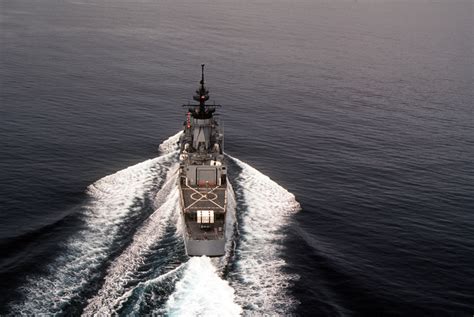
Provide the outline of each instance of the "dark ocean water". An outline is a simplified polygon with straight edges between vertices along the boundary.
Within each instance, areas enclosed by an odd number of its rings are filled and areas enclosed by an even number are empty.
[[[103,308],[122,314],[265,314],[314,316],[471,316],[474,312],[474,245],[473,10],[471,1],[415,1],[225,0],[138,0],[5,0],[0,3],[0,314],[88,314]],[[176,156],[172,149],[158,153],[157,147],[180,129],[184,117],[180,105],[189,101],[198,82],[200,62],[207,63],[207,81],[212,99],[224,105],[220,112],[225,125],[227,151],[239,222],[236,251],[223,265],[204,258],[188,259],[176,228],[175,193],[168,182]]]

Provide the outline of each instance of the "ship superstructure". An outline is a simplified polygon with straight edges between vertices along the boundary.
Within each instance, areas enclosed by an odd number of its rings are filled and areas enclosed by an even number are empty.
[[[184,105],[188,110],[184,124],[184,131],[180,139],[180,158],[179,179],[181,212],[185,245],[187,254],[191,256],[205,255],[210,256],[220,256],[225,254],[227,211],[227,172],[223,154],[224,134],[214,113],[219,105],[207,105],[206,103],[209,99],[209,94],[204,81],[204,65],[203,63],[200,85],[193,98],[198,104]]]

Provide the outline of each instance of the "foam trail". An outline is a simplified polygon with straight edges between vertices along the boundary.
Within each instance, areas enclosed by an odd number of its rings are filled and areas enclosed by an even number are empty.
[[[67,312],[67,305],[75,301],[82,301],[91,281],[104,278],[102,288],[89,300],[84,315],[107,315],[124,314],[128,315],[153,314],[172,316],[210,315],[229,316],[256,314],[290,315],[296,301],[286,293],[288,286],[298,277],[284,272],[285,263],[281,256],[281,241],[285,238],[282,229],[288,224],[288,217],[300,208],[292,194],[252,167],[235,158],[229,157],[242,170],[233,182],[237,199],[229,192],[229,213],[232,224],[237,213],[240,231],[238,235],[237,248],[232,252],[232,229],[227,232],[228,242],[226,256],[211,260],[206,257],[192,258],[187,262],[176,267],[183,259],[184,253],[177,245],[180,241],[179,191],[176,185],[177,143],[181,132],[159,145],[162,156],[133,166],[106,177],[89,186],[90,202],[83,207],[84,228],[64,243],[67,251],[48,266],[48,275],[28,277],[26,285],[22,288],[25,298],[25,303],[15,303],[11,307],[11,314],[59,314]],[[110,265],[103,277],[101,268],[111,256],[122,228],[135,216],[143,213],[143,202],[160,188],[155,200],[157,209],[136,231],[130,244]],[[228,268],[228,281],[221,279]],[[138,282],[146,276],[149,280]],[[142,270],[151,267],[151,272]],[[229,259],[235,261],[228,266]]]
[[[57,314],[63,312],[66,306],[73,300],[80,300],[81,292],[85,290],[91,281],[99,276],[100,268],[111,253],[111,248],[119,235],[121,227],[132,217],[142,211],[142,205],[148,193],[159,184],[167,173],[171,164],[176,161],[177,150],[176,145],[181,132],[163,142],[160,148],[164,155],[135,165],[103,178],[88,187],[87,192],[90,198],[88,203],[82,207],[81,213],[84,220],[84,226],[73,236],[64,242],[65,252],[48,265],[46,274],[38,276],[29,276],[21,289],[24,301],[13,303],[10,307],[10,311],[13,315],[24,314],[30,315],[45,314]]]
[[[151,310],[155,309],[165,303],[170,294],[173,290],[178,280],[182,278],[183,273],[186,269],[188,263],[182,263],[181,265],[155,278],[141,282],[135,287],[127,292],[121,297],[120,301],[127,304],[126,311],[118,313],[119,315],[134,316],[151,315]],[[156,313],[163,316],[164,310]]]
[[[178,141],[179,143],[179,139],[183,133],[183,131],[178,131],[175,135],[171,136],[166,140],[161,143],[158,148],[159,152],[163,155],[177,152],[179,148]]]
[[[290,216],[299,210],[300,206],[293,195],[266,176],[254,168],[235,158],[231,159],[241,168],[241,172],[236,181],[236,196],[242,198],[243,204],[238,212],[240,236],[236,252],[234,269],[229,274],[230,284],[236,291],[236,301],[246,309],[245,313],[261,315],[285,315],[290,314],[296,302],[286,291],[291,282],[299,277],[287,274],[283,270],[285,263],[281,256],[281,242],[284,238],[282,230],[288,223]]]
[[[215,267],[209,258],[204,256],[202,257],[193,257],[188,262],[182,278],[176,284],[175,291],[169,298],[165,306],[165,310],[164,314],[168,316],[239,316],[242,312],[242,308],[234,302],[234,291],[227,281],[220,278],[216,271]],[[163,311],[155,311],[155,313],[163,314]]]
[[[293,195],[264,175],[248,165],[236,159],[230,158],[240,167],[241,172],[235,181],[236,193],[240,202],[237,206],[232,192],[229,193],[229,210],[234,216],[235,208],[241,222],[238,246],[233,257],[229,251],[226,256],[211,260],[206,257],[192,258],[185,264],[156,278],[140,283],[126,292],[116,292],[111,288],[103,295],[114,303],[108,310],[99,312],[119,313],[121,308],[125,307],[127,315],[204,316],[232,316],[257,314],[284,315],[291,314],[295,301],[286,291],[289,285],[297,276],[287,274],[283,270],[285,263],[281,257],[281,242],[284,237],[282,230],[291,215],[300,208]],[[229,282],[222,279],[223,271],[230,257],[236,260],[229,272]],[[177,216],[177,234],[181,234],[182,218]],[[130,277],[122,274],[126,281],[130,281]],[[123,261],[126,269],[128,261]],[[114,278],[120,279],[120,274]],[[120,293],[124,294],[118,299]]]
[[[176,169],[172,169],[172,175],[158,195],[158,200],[162,202],[161,207],[154,212],[145,222],[135,235],[132,242],[129,246],[112,264],[108,270],[102,287],[95,297],[90,300],[88,305],[84,310],[84,315],[109,315],[116,311],[121,305],[121,297],[127,290],[127,285],[134,279],[133,275],[143,264],[150,250],[161,238],[167,226],[173,219],[178,217],[179,211],[179,193],[176,184],[176,178],[172,176],[175,174]]]
[[[168,180],[156,197],[156,203],[160,206],[136,233],[130,246],[113,262],[108,271],[103,286],[96,296],[89,301],[89,305],[84,309],[84,315],[108,315],[119,312],[123,308],[131,305],[135,307],[133,313],[157,303],[148,303],[143,295],[148,291],[155,294],[154,290],[149,291],[150,285],[156,287],[156,283],[164,284],[163,277],[167,275],[167,281],[178,279],[177,275],[170,279],[169,272],[154,280],[145,284],[140,283],[130,290],[136,280],[136,273],[147,260],[154,245],[158,245],[167,226],[171,224],[175,225],[176,230],[175,235],[182,237],[182,217],[179,217],[179,194],[175,169],[172,169]],[[235,202],[234,195],[230,191],[228,200],[229,226],[232,227],[235,220]],[[209,269],[214,272],[222,273],[222,269],[228,260],[228,256],[213,259],[215,267]],[[229,229],[227,233],[228,244],[226,248],[230,248],[233,230]],[[187,270],[190,264],[180,271]],[[175,288],[169,285],[162,288]],[[174,243],[183,243],[177,239]],[[173,256],[168,253],[168,257]],[[166,297],[165,293],[162,297]]]

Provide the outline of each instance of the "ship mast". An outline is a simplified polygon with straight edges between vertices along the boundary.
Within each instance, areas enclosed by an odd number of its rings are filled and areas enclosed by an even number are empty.
[[[204,70],[205,64],[201,64],[202,75],[201,77],[200,86],[198,90],[196,90],[196,95],[192,96],[194,100],[199,102],[199,111],[200,113],[204,113],[206,111],[206,107],[205,103],[209,98],[209,90],[205,87],[204,74]]]
[[[195,95],[193,96],[193,100],[198,101],[200,105],[186,105],[189,107],[189,111],[194,118],[201,119],[206,119],[211,118],[213,113],[215,112],[215,108],[220,105],[214,105],[210,106],[205,104],[206,101],[209,100],[209,91],[205,85],[204,70],[205,64],[201,64],[201,77],[200,84],[199,88],[195,91]]]

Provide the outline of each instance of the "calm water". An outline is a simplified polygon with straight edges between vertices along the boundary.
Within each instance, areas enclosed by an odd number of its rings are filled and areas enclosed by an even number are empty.
[[[473,315],[474,311],[474,171],[472,1],[360,1],[258,0],[254,1],[126,0],[3,0],[0,5],[1,40],[0,47],[0,314],[88,314],[101,309],[122,314],[257,314],[343,316]],[[220,112],[225,123],[227,151],[239,225],[235,254],[217,263],[205,258],[188,259],[176,228],[175,191],[168,183],[176,158],[172,140],[164,142],[181,128],[183,109],[197,86],[201,62],[207,63],[207,80],[212,99],[224,105]],[[156,151],[160,143],[168,150]]]

